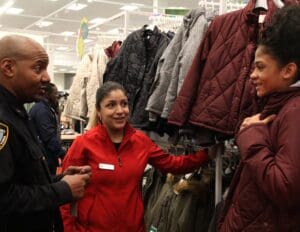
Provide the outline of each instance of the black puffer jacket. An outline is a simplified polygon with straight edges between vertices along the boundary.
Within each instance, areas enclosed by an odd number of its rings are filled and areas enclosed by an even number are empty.
[[[107,64],[106,70],[104,76],[104,82],[109,81],[115,81],[122,84],[128,92],[129,98],[129,106],[131,113],[131,122],[134,127],[143,128],[147,125],[148,117],[145,108],[150,94],[150,90],[153,82],[157,66],[159,59],[169,42],[169,38],[165,34],[161,33],[156,26],[153,31],[151,30],[147,30],[145,25],[142,29],[132,32],[124,42],[118,55]]]

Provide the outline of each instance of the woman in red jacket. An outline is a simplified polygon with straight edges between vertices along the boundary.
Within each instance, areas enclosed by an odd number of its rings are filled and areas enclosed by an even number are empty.
[[[67,205],[61,208],[66,232],[88,231],[99,232],[145,232],[143,219],[144,213],[140,182],[145,168],[148,163],[165,172],[170,172],[176,174],[190,172],[196,169],[210,159],[205,151],[201,150],[192,155],[182,156],[174,156],[167,154],[150,140],[145,134],[131,127],[128,121],[129,110],[128,107],[128,99],[125,90],[120,84],[113,82],[106,82],[102,87],[97,90],[96,99],[96,105],[98,118],[101,123],[76,139],[73,143],[68,152],[63,163],[63,167],[67,167],[70,165],[84,165],[89,164],[92,168],[92,176],[84,197],[77,203],[78,209],[78,215],[75,217],[70,215],[70,206]]]
[[[261,113],[245,119],[242,124],[236,140],[241,156],[241,163],[232,181],[220,220],[218,231],[238,232],[236,231],[293,232],[300,231],[300,111],[300,5],[292,5],[280,9],[274,16],[271,23],[265,30],[255,55],[255,69],[251,75],[251,79],[255,87],[258,97],[264,98],[266,103]]]

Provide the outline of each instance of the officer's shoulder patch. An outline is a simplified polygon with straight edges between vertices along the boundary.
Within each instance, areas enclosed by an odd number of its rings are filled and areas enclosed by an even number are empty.
[[[9,128],[6,124],[0,123],[0,150],[2,150],[6,143],[9,135]]]

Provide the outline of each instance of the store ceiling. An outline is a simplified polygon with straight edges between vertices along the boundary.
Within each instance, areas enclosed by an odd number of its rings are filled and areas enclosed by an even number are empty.
[[[198,4],[198,0],[144,0],[140,1],[128,0],[55,0],[0,0],[0,31],[27,33],[40,35],[44,36],[45,45],[47,49],[57,56],[60,64],[55,63],[55,71],[59,73],[58,66],[68,66],[61,70],[65,70],[72,73],[79,59],[76,54],[76,41],[81,19],[85,17],[89,20],[88,24],[89,30],[88,39],[85,43],[86,50],[98,43],[105,47],[116,39],[123,39],[125,20],[124,16],[115,19],[108,22],[107,20],[125,11],[120,8],[126,5],[133,5],[139,7],[133,12],[145,12],[154,13],[153,6],[157,6],[157,11],[162,13],[164,8],[184,7],[188,9],[196,8]],[[149,24],[150,17],[130,14],[127,28],[129,32],[141,27],[145,24]],[[86,6],[83,9],[76,11],[67,8],[76,5],[82,4]],[[11,14],[10,8],[15,8],[24,9],[20,14]],[[100,17],[103,22],[98,26],[90,20]],[[42,23],[46,21],[52,25],[42,27]],[[64,65],[64,61],[69,61],[68,64]],[[68,32],[73,34],[69,35],[63,34]],[[65,54],[69,58],[63,58]],[[74,61],[70,62],[71,57]]]

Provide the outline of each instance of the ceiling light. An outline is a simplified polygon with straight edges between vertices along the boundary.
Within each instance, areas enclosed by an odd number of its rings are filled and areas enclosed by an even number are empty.
[[[10,1],[7,1],[4,5],[0,7],[0,15],[1,15],[14,4],[14,1],[12,0],[8,0]]]
[[[121,29],[119,28],[116,28],[106,31],[107,34],[111,34],[116,35],[121,34]]]
[[[70,31],[63,31],[65,32],[61,32],[60,34],[66,36],[70,36],[76,34],[74,32]]]
[[[46,27],[47,27],[53,24],[53,22],[47,21],[39,21],[41,22],[37,22],[36,25],[37,26],[41,28]]]
[[[8,8],[5,12],[6,14],[17,15],[24,11],[25,10],[20,8],[16,8],[10,7],[12,8]]]
[[[56,50],[61,51],[65,51],[69,50],[69,47],[63,46],[59,46],[61,47],[57,47]]]
[[[78,11],[88,6],[86,4],[76,3],[75,3],[73,4],[66,8],[66,9],[76,11]]]
[[[133,5],[125,5],[119,9],[122,9],[120,10],[129,11],[133,11],[139,8],[137,7],[139,6]]]
[[[94,41],[91,39],[84,39],[84,42],[87,43]]]
[[[0,28],[4,25],[0,24]]]
[[[91,20],[89,20],[89,23],[93,24],[97,24],[102,23],[105,19],[106,18],[102,18],[98,17],[99,18],[95,18]]]

